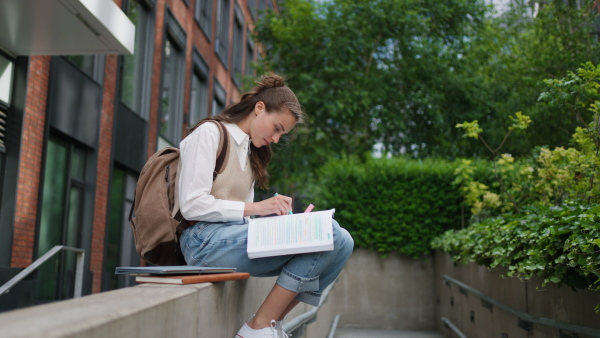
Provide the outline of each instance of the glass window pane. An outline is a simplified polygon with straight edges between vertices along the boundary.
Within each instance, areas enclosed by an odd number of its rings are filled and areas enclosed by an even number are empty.
[[[85,177],[85,150],[78,148],[74,148],[71,160],[71,175],[72,177],[81,181],[84,181]]]
[[[92,55],[68,55],[70,56],[66,56],[66,58],[76,65],[79,68],[86,74],[90,76],[91,77],[93,77],[94,71],[94,67],[95,57]]]
[[[238,19],[236,14],[236,19],[234,24],[233,57],[233,63],[232,68],[234,82],[240,87],[242,78],[242,54],[244,46],[243,39],[243,22]],[[236,6],[236,10],[238,9]]]
[[[104,265],[105,266],[104,277],[104,289],[109,290],[118,288],[118,277],[114,273],[115,269],[119,264],[121,237],[121,216],[123,212],[125,181],[125,172],[118,168],[114,168],[111,187],[110,200],[109,218],[106,231],[107,231],[106,253]]]
[[[128,8],[128,17],[136,27],[136,32],[134,50],[134,55],[125,55],[123,60],[124,64],[123,67],[121,91],[121,99],[128,107],[137,112],[135,103],[136,85],[136,68],[137,64],[136,62],[138,51],[140,51],[139,45],[141,41],[143,34],[139,26],[140,22],[139,21],[140,10],[139,5],[136,0],[130,0]]]
[[[0,56],[0,101],[2,101],[9,105],[11,100],[12,86],[14,67],[12,61],[9,60],[1,55]]]
[[[171,144],[178,144],[181,133],[182,113],[182,92],[183,72],[182,62],[185,62],[182,50],[178,48],[177,44],[171,41],[170,37],[166,40],[164,52],[165,58],[164,62],[161,113],[160,126],[160,135]]]
[[[252,64],[254,61],[254,49],[250,43],[247,43],[246,59],[245,70],[245,74],[249,76],[253,76],[253,68]]]
[[[217,38],[215,46],[215,50],[218,55],[225,66],[228,67],[228,56],[229,34],[229,28],[230,0],[219,0],[218,10],[217,17],[218,22],[217,25]]]
[[[208,116],[208,86],[207,81],[194,72],[192,79],[191,101],[190,108],[190,126],[196,125],[199,121]]]
[[[67,232],[67,236],[65,245],[75,247],[80,247],[81,224],[82,222],[81,215],[83,208],[83,188],[76,186],[72,186],[70,190],[69,202],[68,211]]]
[[[199,24],[201,28],[204,32],[209,40],[211,40],[211,29],[212,7],[212,0],[197,0],[195,17]]]
[[[134,0],[130,0],[126,9],[128,17],[136,27],[135,34],[134,55],[124,55],[122,59],[122,69],[120,83],[120,101],[144,119],[148,119],[149,111],[149,97],[151,77],[150,66],[152,55],[151,51],[153,42],[152,40],[154,26],[150,9],[145,5],[145,1]]]
[[[44,175],[44,182],[42,196],[42,208],[40,218],[40,229],[38,235],[38,256],[43,255],[56,245],[62,244],[63,226],[63,217],[65,205],[65,196],[67,180],[67,172],[68,154],[69,148],[67,142],[53,138],[49,138]],[[44,282],[38,284],[38,292],[37,297],[42,301],[50,301],[55,299],[56,292],[58,284],[58,256],[48,261],[39,268],[37,279]]]

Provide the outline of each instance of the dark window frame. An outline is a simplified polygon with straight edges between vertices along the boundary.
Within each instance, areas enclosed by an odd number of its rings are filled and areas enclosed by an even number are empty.
[[[180,141],[182,130],[183,120],[185,77],[185,69],[186,59],[185,55],[186,47],[186,33],[174,16],[172,12],[167,8],[165,15],[165,31],[162,46],[161,85],[161,93],[158,98],[159,102],[160,119],[162,119],[165,114],[163,103],[165,88],[171,89],[165,86],[169,80],[165,76],[165,69],[167,60],[165,50],[168,42],[177,53],[176,68],[173,71],[175,75],[172,79],[173,93],[167,96],[174,99],[173,106],[169,105],[170,110],[169,114],[173,113],[173,121],[169,121],[168,130],[166,134],[161,133],[161,125],[160,120],[157,125],[158,149],[165,145],[160,143],[165,143],[169,145],[177,145]]]
[[[213,0],[196,0],[195,5],[194,14],[194,18],[196,23],[200,28],[202,32],[210,43],[213,40],[211,35],[212,31],[212,18]]]
[[[217,17],[217,29],[215,41],[215,53],[217,54],[218,58],[226,69],[228,69],[228,63],[230,45],[229,40],[229,32],[231,20],[230,14],[231,10],[231,0],[218,0]]]
[[[190,86],[190,95],[189,110],[187,122],[190,127],[192,127],[204,117],[207,117],[210,113],[209,104],[210,100],[209,89],[209,66],[196,47],[194,46],[192,60],[193,64],[192,69],[192,82]],[[204,114],[201,113],[198,117],[194,111],[194,97],[193,93],[194,87],[194,82],[195,77],[199,80],[205,90],[204,95],[205,102],[203,104],[202,100],[198,100],[200,105],[204,104]]]
[[[244,72],[245,76],[253,76],[254,74],[254,69],[253,64],[255,61],[255,46],[253,40],[248,36],[246,43],[245,65],[245,69]]]
[[[120,55],[119,60],[119,78],[117,94],[119,101],[146,121],[148,122],[151,102],[152,71],[155,29],[155,8],[153,0],[135,0],[145,12],[141,26],[137,23],[135,43],[136,53],[131,56]],[[124,81],[126,62],[126,58],[134,58],[134,90],[132,101],[133,107],[123,99]],[[129,6],[133,0],[123,0],[123,10],[128,15]],[[143,34],[142,36],[137,34]]]
[[[223,86],[219,82],[215,77],[213,80],[213,91],[211,112],[211,116],[219,115],[226,106],[226,92]],[[217,113],[217,105],[219,105],[221,109]]]
[[[245,44],[244,41],[244,31],[245,23],[243,13],[240,7],[236,3],[234,7],[233,34],[232,56],[231,77],[234,83],[239,89],[242,87],[243,67],[243,56]]]

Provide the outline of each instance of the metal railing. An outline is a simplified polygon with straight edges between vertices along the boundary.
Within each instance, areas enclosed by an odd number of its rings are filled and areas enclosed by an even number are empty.
[[[532,331],[532,324],[538,324],[558,329],[570,331],[570,332],[588,335],[594,337],[600,337],[600,330],[575,324],[564,322],[542,317],[535,316],[513,308],[512,307],[484,294],[478,290],[453,278],[446,275],[442,275],[441,278],[446,280],[447,284],[451,283],[457,285],[459,288],[461,293],[471,293],[482,299],[482,304],[491,309],[493,305],[515,316],[519,319],[519,327],[523,328],[529,331]]]
[[[37,269],[38,267],[56,254],[63,250],[77,253],[75,280],[74,298],[78,298],[81,297],[82,293],[83,275],[84,265],[85,250],[62,245],[57,245],[43,255],[0,287],[0,296],[9,292],[12,287]]]
[[[318,306],[314,306],[308,311],[294,318],[287,323],[283,325],[284,331],[291,335],[295,337],[302,337],[304,334],[304,330],[307,325],[315,321],[316,321],[317,312],[326,301],[329,294],[337,280],[336,280],[327,287],[322,293],[320,302]]]
[[[441,317],[441,319],[444,323],[445,327],[446,326],[454,332],[458,337],[463,338],[467,338],[450,320],[444,317]]]

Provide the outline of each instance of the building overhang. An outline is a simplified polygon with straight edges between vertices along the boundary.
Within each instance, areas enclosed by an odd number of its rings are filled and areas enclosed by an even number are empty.
[[[77,55],[100,54],[133,54],[135,38],[135,26],[117,5],[111,0],[1,0],[0,5],[0,48],[6,52],[15,56],[26,55]]]

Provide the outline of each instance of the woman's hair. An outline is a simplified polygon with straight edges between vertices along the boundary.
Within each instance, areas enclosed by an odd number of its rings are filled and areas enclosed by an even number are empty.
[[[230,123],[236,123],[242,120],[254,110],[256,103],[260,101],[264,102],[267,113],[271,113],[290,112],[294,117],[297,123],[303,123],[305,115],[297,98],[291,89],[287,86],[283,77],[276,75],[266,75],[256,82],[256,86],[247,93],[243,94],[240,101],[227,107],[220,115],[207,118]],[[258,148],[250,142],[251,149],[250,160],[255,180],[257,186],[263,189],[268,189],[268,177],[267,166],[271,160],[272,154],[271,146],[269,145]]]

